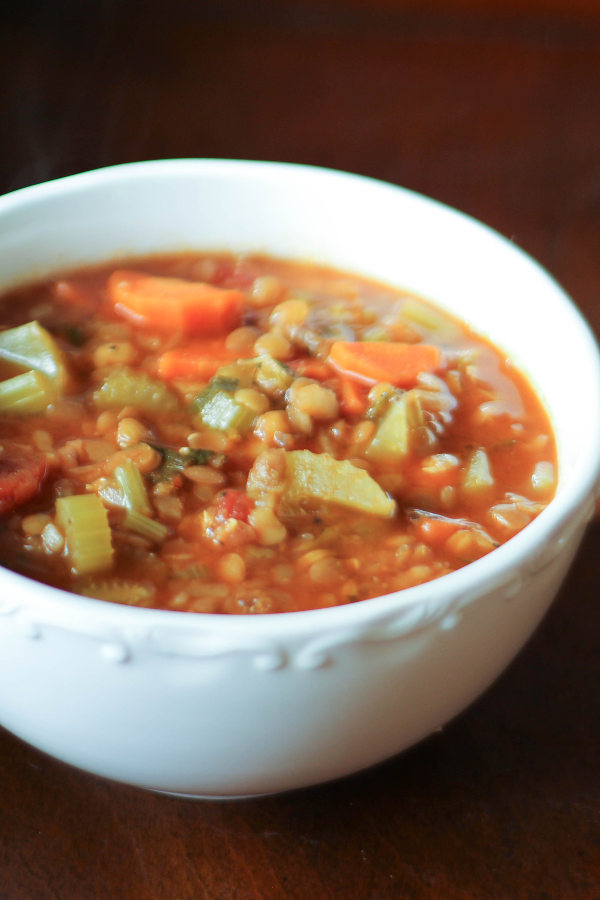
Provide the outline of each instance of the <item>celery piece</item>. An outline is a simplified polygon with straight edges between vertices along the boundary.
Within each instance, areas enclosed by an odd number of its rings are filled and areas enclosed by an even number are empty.
[[[34,369],[0,382],[0,412],[21,415],[26,415],[44,412],[47,408],[56,398],[56,393],[49,378]]]
[[[123,525],[127,530],[132,531],[153,542],[158,543],[165,539],[168,534],[168,529],[166,525],[153,519],[146,515],[136,511],[128,511],[123,520]]]
[[[125,503],[126,508],[132,512],[138,513],[147,516],[152,515],[152,510],[142,475],[131,459],[127,459],[122,465],[115,468],[114,475],[124,495]]]
[[[302,506],[312,502],[323,502],[388,518],[394,514],[396,506],[395,501],[389,497],[374,479],[363,469],[359,469],[347,460],[337,460],[328,454],[317,454],[307,450],[298,450],[285,453],[286,469],[281,500],[284,507]]]
[[[119,578],[98,579],[77,586],[78,592],[86,596],[110,602],[142,607],[151,607],[155,594],[154,586],[137,582],[124,580]]]
[[[202,413],[203,410],[216,395],[224,392],[232,395],[237,389],[240,383],[237,379],[226,377],[214,377],[209,383],[191,402],[191,409],[193,413]]]
[[[106,377],[103,383],[94,393],[93,398],[96,405],[101,408],[110,408],[132,406],[148,414],[174,412],[179,406],[177,397],[160,381],[153,379],[144,372],[134,371],[123,366],[112,370]]]
[[[112,563],[113,553],[111,531],[106,510],[100,498],[95,494],[82,494],[57,498],[56,503],[56,523],[65,535],[67,556],[75,573],[79,575],[91,574],[109,569]]]
[[[470,498],[474,499],[478,496],[486,493],[494,484],[494,480],[490,468],[489,458],[486,452],[482,449],[477,449],[471,454],[466,468],[461,481],[461,492]]]
[[[235,400],[231,394],[221,390],[214,394],[203,407],[200,413],[200,417],[204,426],[217,430],[225,431],[232,429],[242,434],[249,430],[256,416],[255,411]]]
[[[419,393],[411,390],[392,398],[386,410],[378,424],[375,434],[365,452],[368,457],[378,460],[397,460],[405,457],[421,443],[419,438],[424,425],[424,418]]]
[[[447,339],[459,333],[458,325],[449,317],[445,316],[425,302],[411,297],[405,300],[401,309],[402,316],[415,324],[424,328],[431,332],[436,332],[438,337],[442,335]]]
[[[51,334],[36,321],[32,321],[23,325],[0,332],[0,359],[15,366],[17,370],[23,370],[34,369],[49,378],[55,385],[59,393],[64,387],[67,379],[67,369],[64,356]]]

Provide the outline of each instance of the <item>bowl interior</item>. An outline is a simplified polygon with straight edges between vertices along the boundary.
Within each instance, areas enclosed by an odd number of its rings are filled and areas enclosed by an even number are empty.
[[[180,160],[118,166],[19,191],[0,199],[0,290],[73,266],[119,257],[193,249],[257,252],[321,262],[377,278],[416,292],[453,311],[510,355],[531,380],[550,414],[558,440],[560,480],[554,507],[562,516],[595,493],[600,459],[600,369],[595,341],[575,307],[546,272],[511,243],[470,218],[410,191],[361,177],[333,171],[285,164],[210,160]]]

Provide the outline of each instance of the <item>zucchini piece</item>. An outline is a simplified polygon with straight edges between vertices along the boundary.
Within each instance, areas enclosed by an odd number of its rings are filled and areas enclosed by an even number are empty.
[[[29,415],[44,412],[47,408],[56,398],[56,390],[50,379],[40,372],[35,370],[31,370],[22,374],[17,375],[4,381],[0,382],[0,412],[19,415]]]
[[[308,450],[298,450],[285,453],[286,468],[281,499],[284,507],[299,507],[312,503],[329,503],[378,516],[389,518],[394,514],[396,507],[395,501],[387,495],[375,480],[363,469],[359,469],[347,460],[337,460],[328,454],[316,454]]]
[[[64,389],[67,379],[67,369],[64,355],[51,334],[36,321],[32,321],[23,325],[0,332],[0,359],[5,361],[19,370],[27,370],[32,369],[44,375],[54,383],[57,394]]]
[[[100,498],[95,494],[83,494],[63,497],[56,499],[56,522],[65,535],[67,557],[71,564],[73,571],[78,575],[92,574],[106,570],[112,565],[113,552],[111,531],[106,510]]]
[[[397,395],[390,400],[386,410],[378,424],[375,434],[365,451],[366,456],[375,460],[392,461],[404,458],[411,452],[419,448],[423,443],[424,418],[420,395],[414,389]]]
[[[126,367],[113,369],[107,376],[102,384],[94,393],[93,398],[97,408],[121,408],[127,406],[133,406],[145,413],[152,414],[176,411],[179,405],[177,397],[161,382],[152,378],[145,373],[131,370]]]

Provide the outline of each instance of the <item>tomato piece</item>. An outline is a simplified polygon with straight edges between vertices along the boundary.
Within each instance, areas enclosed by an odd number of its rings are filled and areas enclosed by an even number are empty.
[[[247,523],[249,515],[253,508],[253,501],[244,493],[231,489],[224,491],[219,497],[216,504],[217,516],[224,519],[234,518]]]
[[[8,448],[4,444],[4,451],[0,459],[0,515],[6,514],[35,496],[41,487],[45,478],[47,467],[46,460],[43,454],[24,455],[22,450]]]

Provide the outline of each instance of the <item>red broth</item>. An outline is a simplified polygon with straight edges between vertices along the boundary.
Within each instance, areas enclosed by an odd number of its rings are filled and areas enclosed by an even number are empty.
[[[556,486],[556,449],[548,417],[528,383],[500,351],[442,310],[395,288],[324,267],[257,256],[187,254],[93,267],[11,292],[3,298],[0,338],[0,515],[2,564],[33,578],[84,595],[135,606],[229,614],[284,612],[351,603],[435,579],[488,553],[526,526],[550,502]]]

